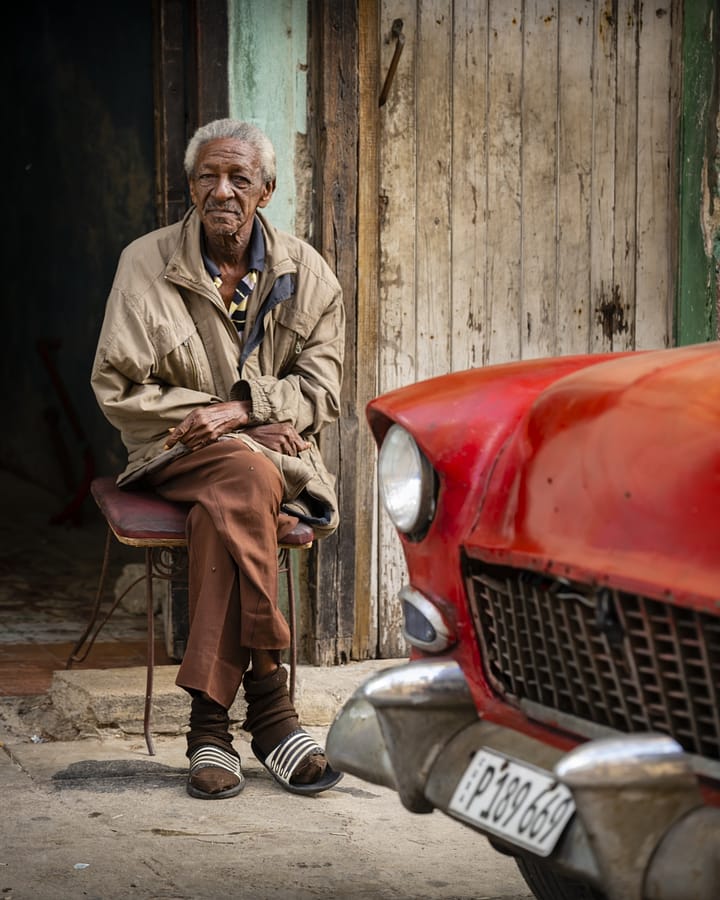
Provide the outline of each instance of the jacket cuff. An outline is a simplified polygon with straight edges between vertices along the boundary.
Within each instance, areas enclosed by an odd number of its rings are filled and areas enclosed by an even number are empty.
[[[251,395],[249,383],[243,380],[240,380],[233,385],[230,394],[230,399],[236,401],[247,401],[251,400]]]
[[[248,382],[244,382],[249,390],[249,397],[251,404],[250,423],[261,424],[269,421],[271,417],[272,407],[263,388],[260,385]]]

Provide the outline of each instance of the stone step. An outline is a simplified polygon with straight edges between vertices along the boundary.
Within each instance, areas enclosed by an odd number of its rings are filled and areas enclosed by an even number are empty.
[[[54,671],[49,694],[54,712],[58,719],[75,729],[80,737],[104,731],[117,731],[127,734],[142,734],[146,683],[146,667],[69,670]],[[364,681],[379,671],[406,663],[404,659],[358,661],[335,667],[298,666],[295,702],[302,724],[308,726],[329,726],[341,706]],[[152,729],[154,734],[178,734],[184,731],[188,723],[189,699],[185,691],[174,685],[178,665],[159,665],[154,668],[153,685]],[[240,723],[244,720],[246,707],[242,690],[231,710],[231,720]]]

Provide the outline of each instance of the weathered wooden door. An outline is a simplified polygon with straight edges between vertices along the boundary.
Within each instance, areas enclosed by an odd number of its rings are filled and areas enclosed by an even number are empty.
[[[380,235],[378,392],[452,370],[545,355],[663,347],[671,342],[677,234],[676,131],[680,59],[680,1],[674,0],[381,0],[378,26],[381,73],[389,70],[401,21],[404,46],[378,124]],[[377,512],[377,644],[381,658],[405,654],[396,595],[405,575],[398,541],[384,513]]]

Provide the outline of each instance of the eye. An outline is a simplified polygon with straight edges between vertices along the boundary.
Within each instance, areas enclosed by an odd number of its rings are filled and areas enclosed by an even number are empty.
[[[196,180],[203,185],[209,185],[213,183],[215,176],[211,174],[206,173],[198,175]]]

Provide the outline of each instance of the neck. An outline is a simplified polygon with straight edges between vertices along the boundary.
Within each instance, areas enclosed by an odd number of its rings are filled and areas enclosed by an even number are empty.
[[[238,233],[231,235],[217,235],[211,236],[206,233],[205,237],[207,253],[212,260],[219,266],[225,264],[236,266],[247,261],[249,241],[249,235],[242,235]]]

